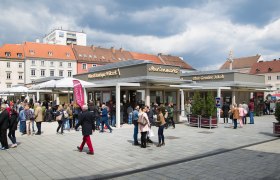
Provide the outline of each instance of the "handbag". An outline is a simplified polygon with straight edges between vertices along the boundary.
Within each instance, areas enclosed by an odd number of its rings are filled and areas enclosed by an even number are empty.
[[[56,117],[56,121],[60,121],[62,118],[62,114],[61,114],[57,116]]]
[[[149,127],[148,136],[148,137],[152,137],[155,136],[155,135],[152,129],[150,128]]]
[[[141,125],[145,126],[147,123],[147,121],[143,116],[142,114],[138,119],[137,122]]]

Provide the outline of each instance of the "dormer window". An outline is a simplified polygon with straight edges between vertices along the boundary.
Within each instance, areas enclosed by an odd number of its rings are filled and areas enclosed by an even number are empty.
[[[11,52],[5,52],[5,56],[8,57],[12,56],[11,55]]]
[[[271,72],[272,70],[272,68],[268,68],[268,72]]]
[[[97,58],[96,54],[95,56],[94,54],[94,58]]]
[[[30,48],[29,53],[32,55],[36,54],[35,53],[35,51],[31,49]]]
[[[87,56],[85,53],[84,55],[85,59]]]
[[[261,70],[257,69],[256,68],[256,72],[259,72]]]
[[[68,57],[70,57],[70,53],[67,52],[66,55]]]
[[[79,54],[79,57],[82,57],[82,54]]]
[[[89,58],[92,58],[92,55],[89,55]]]
[[[102,55],[102,59],[105,59],[104,55],[103,57]]]
[[[22,57],[22,53],[17,53],[17,57],[20,58]]]
[[[53,54],[53,52],[49,51],[48,54],[50,56],[54,55]]]

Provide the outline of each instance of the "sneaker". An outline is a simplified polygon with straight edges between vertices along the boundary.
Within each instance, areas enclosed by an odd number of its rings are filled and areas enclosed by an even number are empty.
[[[113,130],[111,128],[110,132],[111,134]]]
[[[82,149],[81,151],[79,146],[77,146],[78,151],[81,152],[82,152]]]
[[[17,146],[16,142],[15,144],[12,144],[11,147],[12,148],[18,147]]]
[[[165,145],[164,141],[161,145],[161,146],[165,146]]]

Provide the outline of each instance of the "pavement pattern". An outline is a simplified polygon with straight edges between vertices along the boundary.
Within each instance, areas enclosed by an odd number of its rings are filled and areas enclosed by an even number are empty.
[[[104,133],[94,132],[91,138],[95,152],[94,156],[85,154],[88,150],[86,144],[83,152],[78,152],[75,146],[80,145],[82,138],[81,131],[67,131],[62,135],[56,133],[57,122],[42,124],[43,135],[39,136],[22,136],[17,132],[18,147],[0,151],[0,179],[24,179],[28,180],[35,179],[134,179],[280,179],[280,139],[272,134],[272,122],[276,120],[273,115],[265,115],[267,116],[255,117],[255,125],[247,124],[243,128],[233,129],[228,125],[219,124],[219,127],[214,129],[190,127],[186,123],[176,124],[176,129],[170,128],[164,131],[166,145],[162,147],[156,147],[157,141],[157,135],[151,138],[154,142],[145,149],[132,145],[133,141],[133,125],[125,125],[118,129],[114,129],[112,134],[108,131]],[[155,134],[157,134],[157,128],[153,127]]]

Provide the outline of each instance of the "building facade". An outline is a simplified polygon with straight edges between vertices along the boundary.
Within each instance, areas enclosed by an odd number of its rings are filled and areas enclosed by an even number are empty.
[[[59,45],[47,44],[31,42],[25,42],[23,46],[24,46],[25,61],[25,76],[24,80],[25,84],[35,83],[35,80],[47,77],[56,77],[54,76],[63,77],[71,77],[77,73],[77,65],[74,53],[73,52],[71,46]]]
[[[25,66],[23,45],[21,44],[4,44],[0,49],[0,89],[4,89],[9,88],[16,85],[24,85],[24,80],[25,76],[24,74],[25,70]]]
[[[77,45],[86,46],[87,44],[87,37],[86,33],[82,32],[71,31],[60,29],[56,29],[52,31],[43,38],[43,43],[51,44],[68,45],[72,44]]]

